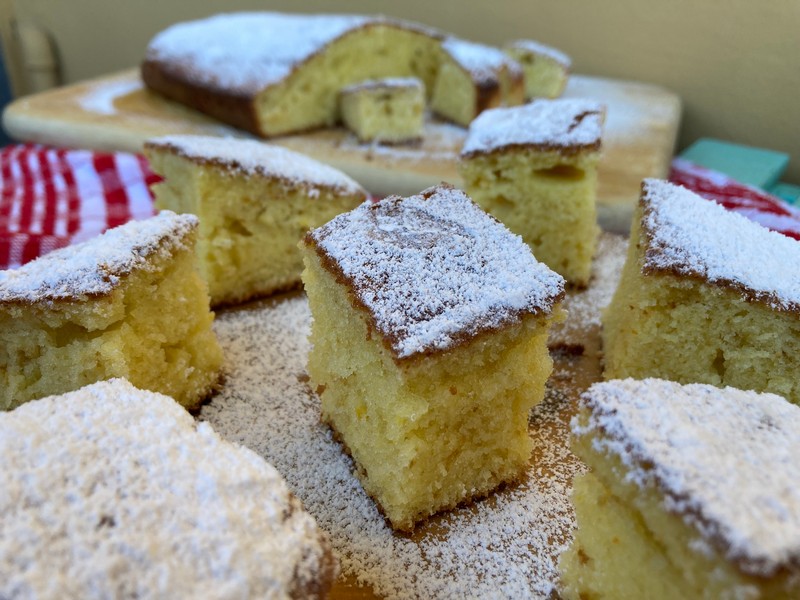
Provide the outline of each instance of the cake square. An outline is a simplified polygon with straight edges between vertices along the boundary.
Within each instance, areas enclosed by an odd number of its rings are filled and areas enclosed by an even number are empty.
[[[342,88],[339,99],[342,122],[363,142],[375,141],[386,143],[400,143],[421,140],[423,133],[425,110],[425,94],[423,82],[415,78],[387,78],[367,81]]]
[[[800,264],[800,242],[769,230],[675,184],[645,179],[631,230],[631,242],[618,289],[603,316],[604,376],[608,379],[658,377],[686,383],[697,382],[777,393],[794,403],[800,402]]]
[[[571,66],[571,60],[569,56],[557,49],[533,40],[523,39],[510,42],[504,48],[504,52],[518,63],[523,68],[525,84],[525,99],[544,98],[552,99],[561,96],[566,86]]]
[[[137,389],[122,378],[92,384],[67,394],[36,400],[0,416],[0,598],[324,598],[338,571],[327,538],[288,487],[279,473],[251,450],[222,440],[207,423],[198,423],[170,397]]]
[[[283,148],[255,141],[205,136],[174,135],[148,140],[144,150],[154,170],[165,179],[153,187],[158,208],[199,215],[200,222],[197,248],[202,272],[208,283],[212,306],[236,303],[300,286],[302,260],[296,245],[308,229],[321,225],[340,213],[355,207],[367,197],[365,190],[353,180],[339,171],[303,155]]]
[[[546,347],[549,323],[561,318],[559,303],[563,297],[563,279],[535,260],[523,241],[477,207],[462,191],[443,184],[407,198],[394,196],[363,205],[308,233],[303,242],[306,269],[303,278],[313,318],[307,372],[321,399],[322,417],[354,459],[360,481],[395,529],[408,530],[430,515],[487,494],[502,483],[518,480],[527,470],[532,448],[527,426],[530,409],[543,399],[545,382],[553,367]]]
[[[582,396],[579,413],[572,423],[574,451],[590,466],[590,471],[576,478],[573,496],[578,523],[573,544],[560,560],[562,592],[566,598],[650,598],[654,599],[717,598],[787,599],[800,597],[800,497],[796,484],[800,475],[800,409],[776,395],[700,384],[680,384],[660,379],[635,380],[627,379],[595,384]]]
[[[198,218],[164,211],[157,216],[143,221],[132,221],[85,242],[49,253],[15,270],[0,271],[0,410],[7,410],[29,400],[76,389],[93,382],[114,377],[125,377],[140,387],[169,395],[188,408],[196,408],[218,386],[221,374],[222,353],[211,327],[214,316],[209,309],[207,286],[199,274],[194,250]]]
[[[597,166],[600,154],[605,107],[593,101],[580,99],[538,100],[523,106],[486,111],[470,125],[468,135],[461,152],[458,168],[468,194],[485,210],[500,220],[513,232],[521,235],[538,259],[576,285],[584,286],[588,283],[598,232],[596,211]]]

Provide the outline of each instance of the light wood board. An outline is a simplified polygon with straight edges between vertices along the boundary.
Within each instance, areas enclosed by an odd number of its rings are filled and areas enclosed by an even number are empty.
[[[4,127],[15,139],[55,145],[100,150],[140,151],[144,140],[153,136],[180,133],[249,136],[190,109],[167,100],[145,89],[134,69],[20,99],[8,106],[3,116]],[[599,169],[598,202],[600,225],[611,231],[627,231],[643,177],[666,177],[673,152],[681,115],[681,99],[664,88],[642,83],[573,75],[564,96],[594,98],[607,106],[602,159]],[[394,147],[362,144],[344,129],[336,128],[273,139],[269,141],[304,153],[345,171],[375,194],[411,194],[442,181],[461,184],[456,169],[457,157],[466,134],[465,128],[430,119],[426,125],[426,134],[421,144]]]

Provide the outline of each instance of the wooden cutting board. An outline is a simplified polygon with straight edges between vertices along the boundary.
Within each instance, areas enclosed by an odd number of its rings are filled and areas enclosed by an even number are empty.
[[[144,140],[152,136],[179,133],[250,137],[247,133],[232,128],[199,113],[145,90],[136,69],[19,99],[6,108],[2,121],[9,134],[18,140],[98,150],[140,151]],[[608,109],[603,142],[604,151],[599,170],[598,206],[601,226],[612,231],[626,232],[643,177],[666,177],[674,148],[681,114],[681,100],[672,92],[650,84],[573,75],[563,96],[593,98],[606,104]],[[344,129],[336,128],[269,140],[309,155],[345,171],[374,193],[410,195],[444,180],[460,185],[455,163],[466,133],[465,128],[431,119],[427,122],[424,140],[420,144],[408,146],[384,146],[360,143]]]

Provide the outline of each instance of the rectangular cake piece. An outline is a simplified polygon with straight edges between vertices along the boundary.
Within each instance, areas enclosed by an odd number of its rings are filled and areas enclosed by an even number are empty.
[[[338,570],[327,537],[275,469],[249,449],[222,440],[207,423],[198,423],[170,397],[138,389],[123,379],[111,379],[61,395],[30,402],[0,417],[0,598],[325,598]]]
[[[343,123],[349,129],[363,142],[374,141],[388,143],[401,143],[422,139],[425,113],[425,94],[423,82],[415,78],[386,78],[366,81],[343,88],[340,93],[340,110]]]
[[[305,156],[283,148],[249,140],[185,135],[175,135],[147,140],[144,151],[154,170],[164,177],[164,182],[153,186],[158,208],[199,215],[200,220],[198,250],[202,272],[208,283],[212,306],[235,303],[299,286],[302,260],[296,245],[308,229],[321,225],[335,216],[360,204],[368,196],[361,186],[339,171]]]
[[[631,242],[619,287],[603,317],[603,341],[606,378],[659,377],[684,383],[699,382],[775,393],[800,404],[800,259],[800,243],[757,224],[679,186],[657,180],[646,180],[632,226]]]
[[[595,599],[646,598],[654,600],[717,599],[787,599],[800,597],[800,494],[796,485],[800,477],[800,409],[776,395],[700,384],[683,385],[660,379],[635,380],[627,379],[595,384],[583,395],[578,416],[573,421],[573,450],[589,465],[590,471],[576,478],[573,495],[578,525],[572,545],[560,560],[562,594],[569,599]]]
[[[552,99],[561,96],[567,84],[571,63],[569,56],[557,49],[535,41],[523,39],[511,42],[504,47],[504,52],[520,64],[524,72],[526,100],[537,98],[547,98]]]
[[[78,245],[57,250],[15,270],[0,272],[0,410],[7,410],[29,400],[70,391],[92,382],[120,376],[143,388],[167,394],[188,408],[195,408],[217,387],[223,355],[211,327],[214,315],[210,311],[206,284],[199,274],[194,250],[198,218],[164,211],[154,218],[128,223]]]
[[[594,101],[579,99],[539,100],[523,106],[486,111],[470,125],[468,136],[462,149],[458,167],[468,194],[482,207],[524,239],[538,259],[576,285],[583,286],[588,283],[598,230],[596,219],[597,164],[599,159],[605,108]]]
[[[411,530],[417,522],[437,512],[486,494],[504,482],[514,482],[526,472],[532,448],[527,425],[530,408],[541,401],[552,364],[546,345],[550,322],[559,319],[564,280],[534,259],[522,240],[483,212],[461,191],[443,184],[407,198],[393,196],[376,203],[366,203],[308,234],[303,241],[306,267],[303,278],[313,318],[308,370],[312,385],[321,397],[322,415],[354,459],[361,482],[396,530]]]

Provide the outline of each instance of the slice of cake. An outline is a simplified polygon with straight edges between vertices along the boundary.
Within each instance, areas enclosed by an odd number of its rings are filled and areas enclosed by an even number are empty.
[[[619,287],[603,318],[603,339],[606,378],[659,377],[685,383],[700,382],[775,393],[800,404],[800,260],[800,242],[771,231],[681,187],[658,180],[645,180],[632,227],[631,243]]]
[[[435,83],[431,99],[431,109],[440,116],[467,127],[483,110],[504,105],[517,105],[522,103],[524,91],[523,73],[520,66],[497,48],[449,37],[442,44],[442,62]]]
[[[424,86],[418,78],[386,78],[375,80],[370,80],[342,88],[340,95],[340,110],[343,123],[349,129],[363,142],[374,141],[389,143],[400,143],[420,140],[423,134],[425,107],[425,99]]]
[[[800,409],[776,395],[700,384],[685,385],[657,379],[627,380],[595,384],[583,395],[579,414],[573,422],[573,448],[591,469],[575,479],[573,496],[577,518],[575,540],[560,560],[562,593],[568,599],[618,599],[622,598],[675,599],[795,599],[800,597],[800,494],[796,483],[800,480]]]
[[[296,244],[308,230],[363,202],[368,195],[355,181],[333,168],[289,150],[255,141],[201,136],[175,135],[148,140],[145,145],[145,152],[154,170],[164,178],[164,182],[155,186],[156,206],[182,213],[193,213],[200,217],[199,238],[197,248],[203,274],[208,282],[212,305],[235,303],[299,286],[303,262]]]
[[[600,154],[604,107],[594,101],[579,99],[560,100],[538,100],[524,106],[487,111],[472,123],[460,156],[459,169],[467,191],[475,201],[525,240],[537,258],[576,285],[588,284],[598,231],[596,220],[597,165]]]
[[[13,271],[0,271],[0,409],[7,410],[34,398],[74,390],[89,383],[114,377],[124,377],[140,387],[168,394],[188,408],[196,408],[219,384],[222,353],[211,327],[212,321],[206,285],[199,274],[194,249],[198,218],[165,211],[151,219],[127,223],[87,242],[52,252]]]
[[[137,389],[123,379],[112,379],[59,396],[46,397],[0,416],[0,598],[324,598],[338,570],[327,539],[276,470],[250,450],[222,440],[207,423],[198,423],[169,397]]]
[[[571,63],[571,58],[558,49],[545,45],[533,40],[516,40],[504,46],[504,52],[518,63],[523,68],[525,84],[525,99],[544,98],[552,99],[561,96],[567,84]]]
[[[418,520],[488,493],[502,483],[516,481],[526,472],[532,448],[527,428],[529,409],[542,400],[552,363],[546,347],[549,324],[559,318],[564,280],[534,259],[522,240],[483,212],[463,192],[443,184],[407,198],[393,196],[376,203],[366,203],[308,234],[303,241],[306,268],[303,278],[313,318],[308,371],[313,386],[321,396],[322,416],[354,459],[361,482],[396,530],[411,530]]]

